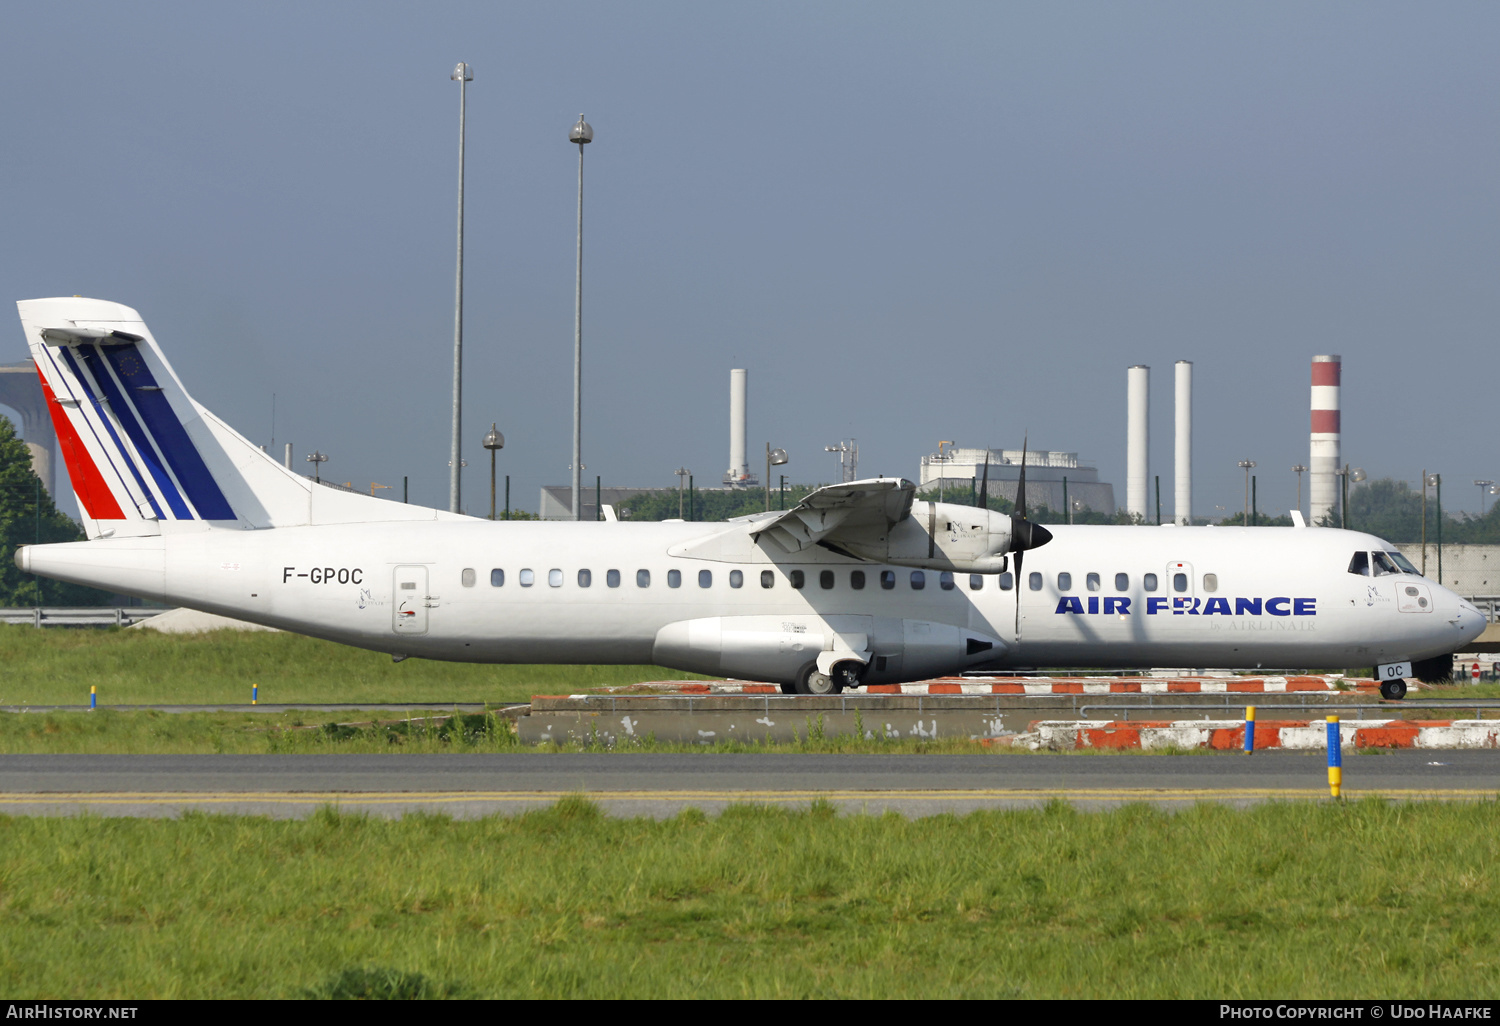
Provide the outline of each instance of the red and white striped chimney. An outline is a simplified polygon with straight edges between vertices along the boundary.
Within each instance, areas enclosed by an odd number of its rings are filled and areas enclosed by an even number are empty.
[[[1341,358],[1338,354],[1313,356],[1311,367],[1311,423],[1309,473],[1310,481],[1310,517],[1313,524],[1326,515],[1332,517],[1338,510],[1341,428]]]

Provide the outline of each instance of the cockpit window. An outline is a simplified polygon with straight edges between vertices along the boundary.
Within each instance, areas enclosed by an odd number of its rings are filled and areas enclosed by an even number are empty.
[[[1388,553],[1378,550],[1371,553],[1371,557],[1374,568],[1374,575],[1379,576],[1399,574],[1404,571],[1393,561]]]
[[[1414,565],[1400,551],[1388,550],[1383,554],[1390,558],[1404,573],[1406,573],[1420,576],[1420,573]]]
[[[1357,551],[1353,556],[1349,565],[1348,573],[1365,576],[1370,576],[1370,571],[1367,552],[1361,551]]]

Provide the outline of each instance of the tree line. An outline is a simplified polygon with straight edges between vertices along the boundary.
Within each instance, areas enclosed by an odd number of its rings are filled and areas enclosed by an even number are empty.
[[[14,551],[22,545],[85,540],[81,525],[57,509],[32,467],[31,453],[7,418],[0,416],[0,607],[113,605],[117,601],[113,595],[96,589],[44,579],[21,571],[14,562]]]

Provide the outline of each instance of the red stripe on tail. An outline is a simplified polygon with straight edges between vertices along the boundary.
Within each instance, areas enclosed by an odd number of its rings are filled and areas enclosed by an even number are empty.
[[[53,422],[55,432],[75,491],[88,517],[97,521],[126,519],[123,512],[65,412],[56,401],[53,393],[38,364],[37,368],[45,401]]]

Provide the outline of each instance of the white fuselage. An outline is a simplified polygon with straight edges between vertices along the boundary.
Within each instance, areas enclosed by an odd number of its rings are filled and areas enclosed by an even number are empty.
[[[658,663],[684,670],[788,682],[818,653],[845,645],[871,653],[866,684],[909,680],[983,666],[1342,667],[1417,659],[1453,652],[1484,629],[1482,614],[1447,590],[1417,575],[1364,576],[1347,572],[1353,552],[1392,549],[1375,536],[1329,529],[1053,526],[1053,541],[1025,555],[1023,576],[948,574],[857,561],[820,548],[773,560],[737,523],[555,523],[458,521],[290,527],[259,531],[217,530],[25,548],[23,567],[43,575],[106,587],[397,655],[477,662]]]

